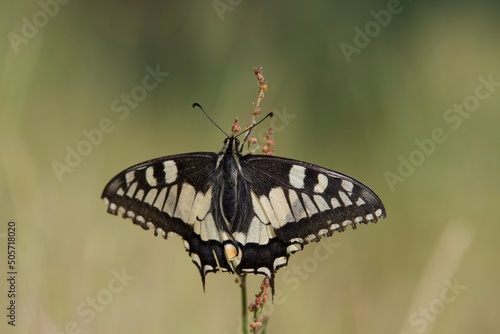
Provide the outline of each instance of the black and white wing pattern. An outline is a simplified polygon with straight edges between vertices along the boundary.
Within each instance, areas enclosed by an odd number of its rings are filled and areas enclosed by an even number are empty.
[[[302,249],[305,244],[344,230],[348,225],[355,229],[357,224],[373,222],[386,216],[384,206],[376,194],[366,186],[350,177],[309,163],[274,156],[254,155],[241,155],[238,150],[239,142],[235,137],[225,139],[224,148],[218,153],[193,153],[169,156],[148,161],[129,168],[113,178],[105,188],[102,196],[108,206],[108,212],[128,218],[145,229],[154,228],[155,236],[159,234],[166,238],[173,233],[181,236],[187,251],[200,272],[204,287],[206,274],[223,271],[239,274],[250,273],[268,276],[274,291],[274,275],[279,268],[286,266],[291,254]]]

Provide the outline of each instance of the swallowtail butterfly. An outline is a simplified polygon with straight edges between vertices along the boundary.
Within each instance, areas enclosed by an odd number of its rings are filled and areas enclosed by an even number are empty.
[[[355,229],[357,224],[375,222],[386,215],[383,203],[373,191],[359,181],[337,172],[305,162],[267,155],[240,154],[239,141],[234,135],[226,137],[222,150],[218,153],[204,152],[173,155],[150,160],[131,167],[116,175],[105,187],[102,196],[108,207],[109,213],[129,218],[146,230],[152,228],[155,234],[166,238],[174,233],[181,236],[187,251],[200,273],[204,288],[206,274],[220,271],[241,274],[249,273],[267,275],[274,292],[274,275],[278,269],[287,265],[290,255],[302,249],[305,244],[318,241],[350,226]]]

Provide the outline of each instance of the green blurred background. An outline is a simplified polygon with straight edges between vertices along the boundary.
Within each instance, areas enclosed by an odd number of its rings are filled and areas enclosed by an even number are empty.
[[[18,290],[16,327],[6,326],[6,280],[1,278],[1,333],[238,333],[241,293],[230,274],[209,275],[205,294],[198,273],[177,237],[164,241],[118,217],[108,215],[99,195],[109,179],[126,167],[154,157],[192,151],[219,151],[224,136],[190,105],[198,101],[227,132],[236,115],[244,125],[249,119],[258,88],[252,67],[263,66],[269,89],[261,105],[263,112],[275,111],[276,155],[312,162],[351,175],[372,187],[386,203],[387,219],[310,245],[290,259],[289,267],[279,270],[275,281],[280,293],[267,313],[271,315],[268,333],[500,333],[498,245],[499,131],[500,81],[499,2],[362,1],[355,3],[328,1],[299,2],[201,1],[174,2],[70,1],[66,4],[44,0],[3,3],[0,13],[0,159],[1,276],[6,276],[7,220],[17,222]],[[54,164],[64,164],[69,150],[79,148],[87,153],[64,172],[55,173]],[[140,89],[149,68],[168,73],[154,89]],[[84,131],[98,129],[103,119],[108,132],[88,148]],[[262,277],[249,277],[249,294],[257,292]],[[447,110],[465,102],[472,111],[460,114]],[[140,98],[128,106],[119,99],[131,92]],[[119,285],[113,277],[123,270],[130,277]],[[441,142],[430,143],[434,129],[442,129]],[[483,88],[480,78],[498,83]],[[400,166],[402,159],[408,161],[415,166]],[[416,144],[425,142],[427,154]]]

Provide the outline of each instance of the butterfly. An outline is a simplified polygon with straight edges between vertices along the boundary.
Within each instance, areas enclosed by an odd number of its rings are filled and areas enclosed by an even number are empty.
[[[192,261],[200,272],[204,290],[206,274],[221,271],[241,275],[249,273],[267,276],[274,293],[274,278],[277,270],[287,265],[290,255],[303,249],[304,245],[343,231],[350,225],[354,230],[358,224],[365,224],[386,217],[384,205],[372,190],[360,182],[344,174],[306,162],[268,155],[242,154],[239,139],[233,135],[227,137],[219,153],[202,152],[173,155],[146,161],[124,170],[109,181],[102,194],[109,213],[129,218],[144,229],[153,229],[155,234],[166,238],[171,235],[180,235]]]

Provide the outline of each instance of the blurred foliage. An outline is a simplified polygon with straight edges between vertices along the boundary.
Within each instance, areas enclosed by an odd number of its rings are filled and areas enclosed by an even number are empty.
[[[277,287],[282,293],[272,307],[268,333],[400,333],[446,333],[500,333],[498,320],[500,271],[497,264],[499,224],[494,209],[499,199],[499,121],[500,93],[498,86],[455,128],[443,118],[448,109],[474,95],[482,77],[500,83],[499,2],[402,2],[385,26],[372,24],[370,42],[346,59],[340,43],[355,46],[356,27],[363,31],[379,12],[397,4],[393,1],[344,3],[335,1],[287,2],[208,1],[172,2],[70,1],[65,4],[44,0],[3,3],[0,13],[0,174],[1,249],[5,249],[6,221],[13,218],[18,223],[19,296],[18,333],[69,333],[81,328],[82,333],[236,333],[239,328],[239,290],[232,275],[220,274],[207,277],[207,292],[202,291],[198,274],[177,237],[164,241],[138,229],[129,221],[108,215],[99,195],[110,177],[132,164],[159,156],[192,151],[219,151],[224,136],[190,105],[198,101],[226,131],[237,115],[243,124],[250,117],[258,86],[251,67],[262,66],[269,85],[261,110],[291,116],[276,119],[276,155],[308,161],[349,174],[372,187],[384,201],[389,216],[384,221],[331,237],[338,246],[331,257],[313,266],[318,243],[291,257],[290,266],[277,272]],[[435,128],[441,128],[447,137],[406,177],[391,188],[385,177],[386,172],[397,174],[400,161],[419,149],[414,140],[430,139]],[[64,165],[68,148],[76,150],[87,132],[97,128],[107,118],[113,128],[59,179],[52,166],[56,161]],[[88,298],[96,298],[122,268],[134,278],[90,319]],[[140,93],[146,75],[157,66],[169,75],[125,113],[122,94]],[[452,302],[438,304],[446,281],[467,286]],[[293,265],[311,269],[297,284]],[[248,284],[257,292],[261,277],[249,277]],[[419,316],[420,309],[431,307],[431,317]],[[27,22],[40,25],[30,31]],[[4,279],[0,291],[5,294]]]

